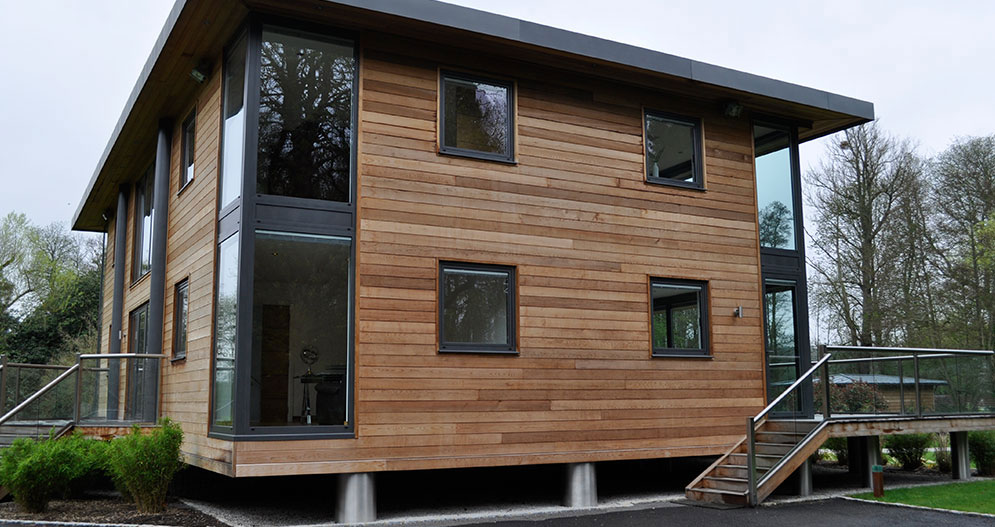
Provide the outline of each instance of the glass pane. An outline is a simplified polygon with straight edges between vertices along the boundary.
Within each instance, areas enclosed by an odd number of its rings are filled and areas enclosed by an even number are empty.
[[[238,265],[239,257],[239,237],[237,233],[222,242],[219,249],[218,286],[216,312],[213,418],[216,426],[232,427],[233,411],[232,405],[234,389],[237,316]]]
[[[135,192],[135,224],[133,236],[133,260],[132,279],[137,280],[149,272],[151,267],[151,252],[153,216],[154,164],[146,170],[142,178],[136,183]]]
[[[768,283],[765,287],[764,304],[766,320],[766,349],[768,369],[768,397],[772,400],[785,390],[798,378],[798,360],[795,318],[795,298],[793,285]]]
[[[505,346],[511,346],[508,330],[508,311],[511,276],[510,271],[461,269],[450,268],[443,271],[443,344],[477,344]]]
[[[184,123],[182,152],[183,156],[182,174],[180,183],[181,187],[193,179],[194,166],[195,134],[195,117],[191,116],[189,120]]]
[[[244,36],[232,49],[225,62],[224,86],[222,150],[221,205],[222,209],[240,196],[244,157],[243,152],[245,121],[244,94],[246,42]]]
[[[694,124],[675,120],[647,113],[645,117],[645,124],[647,177],[693,182],[695,178],[694,158],[695,154],[694,138],[695,128]]]
[[[790,139],[789,133],[785,130],[756,125],[754,129],[757,188],[759,217],[760,241],[762,247],[795,250],[795,228]]]
[[[509,101],[510,96],[508,87],[488,83],[447,77],[444,81],[444,146],[504,156],[511,156],[509,129],[510,109]]]
[[[699,302],[702,287],[693,285],[652,283],[653,311],[652,316],[653,344],[654,350],[699,350],[703,348],[701,338],[701,314]]]
[[[346,419],[347,369],[350,344],[350,299],[351,239],[344,238],[258,231],[255,239],[253,293],[253,335],[250,414],[251,426],[324,425],[343,425]]]
[[[261,54],[257,193],[345,202],[350,200],[352,126],[352,105],[355,63],[353,46],[264,31]]]
[[[173,353],[174,356],[183,356],[186,354],[187,342],[187,334],[188,312],[189,306],[188,283],[184,281],[177,286],[174,300],[176,309],[174,332],[175,330],[175,341]]]

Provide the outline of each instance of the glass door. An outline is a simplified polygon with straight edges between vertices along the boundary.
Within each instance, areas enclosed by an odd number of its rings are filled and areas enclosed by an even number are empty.
[[[800,357],[797,337],[796,310],[796,284],[790,281],[766,280],[764,290],[765,336],[765,350],[768,390],[768,403],[785,391],[800,375]]]

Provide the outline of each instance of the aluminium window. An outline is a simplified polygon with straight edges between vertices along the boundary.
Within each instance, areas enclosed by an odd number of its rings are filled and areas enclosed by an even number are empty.
[[[188,118],[183,122],[182,129],[181,162],[179,189],[181,192],[194,178],[195,139],[196,115],[193,111]]]
[[[186,357],[188,338],[189,296],[189,292],[188,279],[185,279],[175,285],[174,290],[174,305],[173,346],[172,357],[175,361]]]
[[[442,71],[441,76],[440,117],[440,153],[464,156],[503,162],[514,162],[514,125],[513,82],[489,79],[458,73]]]
[[[652,312],[651,317],[652,343],[653,356],[692,355],[708,356],[709,352],[708,342],[707,301],[707,283],[698,281],[652,278],[651,283]]]
[[[515,268],[506,266],[445,262],[440,265],[439,316],[440,352],[516,353],[515,277]]]
[[[154,162],[138,182],[135,188],[135,200],[133,241],[132,282],[136,281],[148,274],[151,268],[151,257],[153,230],[153,214]]]
[[[650,183],[661,184],[700,189],[704,188],[703,179],[703,158],[701,144],[701,123],[699,119],[650,110],[646,110],[644,116],[644,134],[646,169],[646,180]]]

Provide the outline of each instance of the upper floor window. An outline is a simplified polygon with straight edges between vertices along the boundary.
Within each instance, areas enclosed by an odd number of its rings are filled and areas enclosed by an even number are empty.
[[[172,355],[174,359],[181,359],[186,357],[188,339],[189,293],[188,280],[185,279],[175,285],[174,292],[174,313],[173,336],[173,350]]]
[[[502,266],[459,263],[443,263],[440,267],[439,315],[440,333],[440,351],[462,351],[504,353],[515,351],[515,289],[514,268]]]
[[[240,197],[241,191],[244,160],[245,122],[245,89],[247,38],[244,34],[227,52],[224,67],[223,107],[221,159],[220,204],[219,211],[223,210]]]
[[[652,346],[654,355],[708,355],[707,308],[707,287],[705,282],[654,278],[651,282],[652,310]]]
[[[135,212],[134,219],[132,281],[136,281],[147,274],[151,268],[151,252],[153,232],[153,207],[154,163],[146,171],[135,187]]]
[[[258,126],[257,193],[342,202],[349,202],[352,158],[352,113],[356,62],[352,44],[291,31],[263,29],[261,40]]]
[[[796,249],[794,185],[791,132],[786,128],[756,124],[753,128],[755,147],[755,164],[759,221],[759,238],[761,247],[768,248],[792,250]]]
[[[701,144],[701,127],[700,120],[656,111],[647,110],[644,115],[644,121],[646,176],[648,182],[694,188],[703,188],[703,160]]]
[[[511,82],[480,78],[459,73],[443,72],[441,76],[440,118],[440,153],[453,154],[507,162],[514,162],[513,86]]]
[[[194,179],[195,136],[196,118],[195,113],[191,113],[189,117],[183,122],[182,129],[181,162],[179,189],[181,190]]]

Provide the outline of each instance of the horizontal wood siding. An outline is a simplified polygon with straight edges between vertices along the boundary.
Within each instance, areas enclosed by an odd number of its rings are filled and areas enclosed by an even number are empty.
[[[748,118],[728,119],[714,105],[652,92],[502,60],[367,33],[361,62],[356,404],[357,439],[237,442],[237,476],[547,463],[718,454],[743,436],[743,418],[763,406],[762,325],[751,132]],[[511,265],[517,268],[519,356],[438,354],[437,304],[439,259]],[[437,68],[486,69],[480,73],[517,81],[517,164],[511,165],[437,155]],[[648,277],[708,281],[711,359],[651,358]],[[644,183],[641,124],[643,106],[703,118],[706,192]],[[744,308],[743,319],[732,316],[737,305]]]

